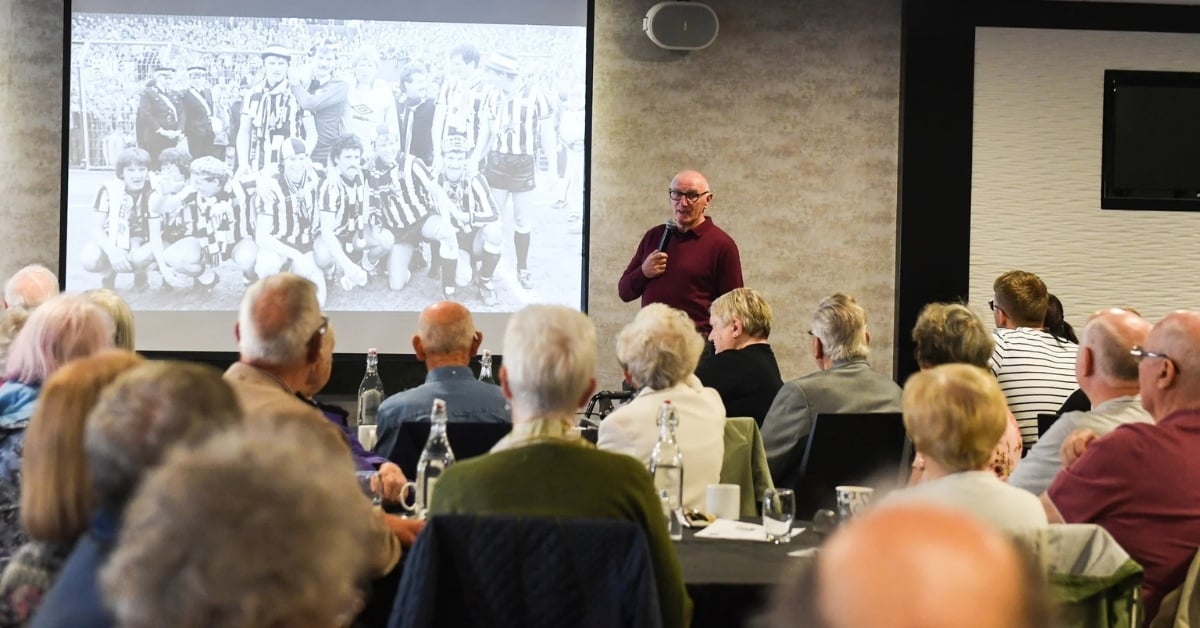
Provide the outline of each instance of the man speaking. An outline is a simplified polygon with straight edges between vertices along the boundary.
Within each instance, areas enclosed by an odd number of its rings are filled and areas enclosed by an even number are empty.
[[[700,172],[688,170],[676,174],[668,191],[673,213],[670,220],[647,231],[619,281],[618,290],[622,301],[629,302],[641,296],[643,306],[652,303],[662,303],[686,312],[696,325],[697,330],[706,338],[711,330],[709,319],[709,307],[712,301],[729,291],[743,286],[739,252],[734,240],[705,216],[705,210],[714,197],[706,179]]]

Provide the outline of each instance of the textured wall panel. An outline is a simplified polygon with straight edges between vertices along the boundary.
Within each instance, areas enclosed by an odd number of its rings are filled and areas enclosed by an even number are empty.
[[[1007,269],[1020,268],[1038,273],[1063,301],[1068,320],[1078,328],[1092,311],[1112,305],[1131,305],[1155,321],[1172,308],[1200,308],[1200,294],[1193,280],[1200,271],[1200,213],[1100,210],[1100,196],[1104,69],[1200,71],[1200,35],[1180,34],[983,28],[976,32],[976,53],[970,283],[972,301],[985,315],[993,278]]]
[[[0,199],[0,281],[25,264],[42,263],[53,269],[57,269],[59,242],[59,218],[63,20],[63,3],[59,0],[0,0],[0,85],[0,164]]]
[[[616,296],[616,283],[644,230],[670,216],[665,190],[675,172],[688,166],[705,172],[716,195],[708,214],[740,243],[746,285],[765,291],[777,321],[771,337],[786,379],[815,369],[807,335],[812,311],[821,297],[840,290],[854,295],[866,308],[871,321],[875,368],[890,373],[894,297],[898,100],[900,33],[899,2],[889,0],[813,1],[773,0],[751,3],[729,0],[710,1],[721,21],[717,42],[703,51],[681,53],[656,49],[640,30],[641,18],[650,3],[602,0],[597,3],[593,122],[590,310],[601,334],[601,386],[614,385],[618,373],[612,339],[636,312],[637,303],[622,304]]]

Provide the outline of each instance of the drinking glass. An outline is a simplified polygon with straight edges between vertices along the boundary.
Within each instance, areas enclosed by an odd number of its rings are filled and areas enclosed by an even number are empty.
[[[363,494],[369,498],[374,506],[379,506],[382,504],[383,490],[382,480],[377,471],[357,471],[356,475],[359,487]]]
[[[795,514],[796,503],[794,491],[790,489],[777,489],[773,488],[765,490],[763,501],[763,525],[767,541],[778,544],[791,542],[791,527]]]

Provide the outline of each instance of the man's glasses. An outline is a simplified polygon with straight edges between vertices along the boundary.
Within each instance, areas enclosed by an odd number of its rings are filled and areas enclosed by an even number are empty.
[[[327,332],[329,324],[329,320],[327,316],[322,316],[321,319],[322,321],[319,327],[314,331],[314,335],[319,336],[324,336]]]
[[[992,300],[988,300],[987,303],[990,311],[994,312],[997,309],[995,303],[994,299]]]
[[[680,190],[670,189],[668,191],[669,196],[672,201],[678,201],[685,198],[690,202],[695,202],[704,196],[710,194],[710,191],[698,192],[693,190],[685,192]]]
[[[1156,352],[1146,350],[1140,346],[1136,345],[1131,348],[1129,354],[1139,363],[1146,358],[1158,358],[1166,360],[1172,363],[1178,372],[1178,365],[1168,354]]]

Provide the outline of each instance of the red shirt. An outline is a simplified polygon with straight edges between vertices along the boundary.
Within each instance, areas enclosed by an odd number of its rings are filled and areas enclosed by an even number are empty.
[[[618,284],[619,297],[627,303],[641,296],[642,306],[652,303],[662,303],[686,312],[695,323],[698,331],[706,337],[711,329],[708,310],[712,301],[729,291],[743,286],[739,252],[732,238],[707,218],[700,225],[686,233],[676,232],[670,239],[665,251],[668,255],[666,271],[655,279],[648,279],[641,273],[641,266],[646,257],[658,250],[666,225],[657,225],[645,234]]]
[[[1067,523],[1095,523],[1106,529],[1145,571],[1143,594],[1147,618],[1153,618],[1164,595],[1183,583],[1190,563],[1200,546],[1200,445],[1200,409],[1176,411],[1155,424],[1126,424],[1092,443],[1076,462],[1059,473],[1046,493]]]

